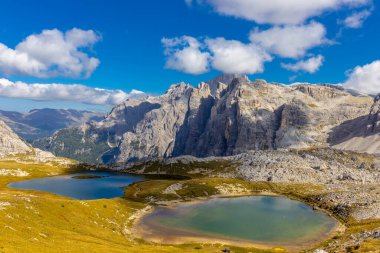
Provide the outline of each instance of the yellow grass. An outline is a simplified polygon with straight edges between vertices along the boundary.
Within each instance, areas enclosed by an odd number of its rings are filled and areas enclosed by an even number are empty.
[[[7,187],[8,183],[21,180],[70,173],[79,168],[56,165],[36,164],[11,161],[0,161],[0,168],[9,171],[22,171],[30,174],[25,177],[9,176],[0,175],[0,252],[203,252],[220,252],[224,245],[209,245],[191,244],[175,246],[167,245],[154,245],[139,239],[134,239],[130,232],[132,221],[130,217],[137,211],[145,207],[145,204],[118,198],[106,200],[78,201],[43,192],[11,189]],[[232,252],[281,252],[277,250],[261,250],[236,248],[232,247]]]

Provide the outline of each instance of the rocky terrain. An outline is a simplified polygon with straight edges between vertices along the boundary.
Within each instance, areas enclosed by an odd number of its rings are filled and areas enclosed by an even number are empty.
[[[327,193],[317,197],[316,202],[330,203],[334,203],[334,208],[340,208],[343,216],[349,215],[357,220],[372,219],[380,219],[380,189],[379,185],[380,177],[380,158],[375,156],[335,150],[327,149],[304,150],[291,152],[277,151],[268,152],[264,151],[247,153],[233,157],[233,160],[241,162],[237,172],[238,176],[250,181],[292,182],[297,183],[307,183],[324,185]]]
[[[349,151],[336,150],[329,148],[307,148],[309,149],[272,150],[252,151],[232,156],[199,158],[184,156],[166,159],[158,159],[154,161],[112,165],[112,168],[134,173],[163,174],[175,174],[189,176],[189,180],[148,182],[138,183],[127,189],[126,196],[133,200],[154,204],[167,204],[173,202],[194,200],[221,196],[258,195],[278,194],[301,200],[317,209],[322,209],[332,214],[344,225],[341,232],[330,240],[318,246],[318,250],[311,250],[305,252],[376,252],[380,244],[379,228],[380,224],[380,184],[380,157],[367,154],[362,154]]]
[[[121,169],[135,173],[161,173],[193,175],[200,175],[209,177],[230,178],[238,178],[245,181],[258,182],[285,183],[316,185],[323,185],[327,194],[317,201],[328,203],[334,203],[350,208],[351,216],[358,220],[367,219],[380,219],[380,188],[378,184],[380,180],[380,158],[370,155],[324,148],[325,149],[313,149],[282,151],[252,151],[229,157],[217,157],[197,158],[189,156],[184,156],[162,160],[122,164],[116,164],[111,167],[116,170]]]
[[[105,163],[122,162],[187,155],[199,157],[236,155],[251,150],[276,150],[293,148],[326,147],[332,144],[339,148],[349,149],[357,143],[350,144],[351,137],[346,134],[351,131],[348,122],[369,118],[373,121],[376,109],[372,97],[345,90],[340,86],[324,84],[317,85],[302,83],[287,85],[267,82],[263,80],[249,81],[247,77],[236,75],[223,75],[204,83],[200,83],[196,88],[184,83],[172,85],[165,94],[155,97],[147,97],[143,99],[129,99],[117,106],[101,122],[92,122],[59,131],[49,138],[38,140],[34,144],[55,154],[72,158],[87,162]],[[372,134],[368,137],[373,141],[369,149],[357,151],[375,152],[378,135]]]
[[[103,120],[104,114],[99,112],[82,111],[69,109],[68,110],[62,109],[49,109],[35,109],[25,113],[0,110],[0,120],[2,120],[18,134],[22,138],[31,142],[36,139],[52,135],[54,132],[61,129],[80,125],[86,122],[93,121],[98,121]]]
[[[0,157],[3,157],[8,155],[21,154],[27,153],[33,151],[33,148],[18,137],[3,121],[0,121]]]

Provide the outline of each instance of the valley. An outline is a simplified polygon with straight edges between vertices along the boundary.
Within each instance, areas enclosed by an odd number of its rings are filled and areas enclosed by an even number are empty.
[[[0,237],[0,252],[42,252],[60,251],[81,252],[90,250],[94,252],[156,252],[219,252],[228,246],[234,252],[376,252],[380,244],[380,157],[371,151],[376,143],[378,114],[377,99],[366,95],[353,94],[343,89],[326,85],[296,85],[288,87],[278,84],[261,81],[250,82],[246,77],[224,75],[193,88],[184,84],[173,85],[163,96],[128,100],[115,108],[100,122],[93,121],[57,131],[51,137],[35,140],[33,146],[20,139],[4,122],[0,132],[2,153],[0,160],[0,231],[8,236]],[[302,210],[309,210],[312,218],[320,214],[337,224],[321,219],[303,236],[287,242],[271,233],[265,244],[254,237],[247,241],[247,232],[241,232],[239,228],[231,233],[241,235],[243,239],[210,230],[202,225],[203,232],[190,227],[172,231],[168,226],[154,229],[156,222],[148,217],[159,210],[167,210],[196,203],[200,205],[230,197],[236,202],[239,198],[266,198],[285,199],[300,204]],[[354,145],[356,135],[344,135],[353,129],[375,143],[371,147]],[[285,220],[276,220],[274,215],[282,215],[271,210],[278,205],[269,205],[267,213],[273,212],[273,223],[267,222],[268,229],[284,224]],[[220,215],[233,215],[221,219],[233,220],[234,211],[219,207],[210,210],[225,210]],[[289,215],[288,227],[296,226]],[[350,124],[359,117],[361,124]],[[285,209],[285,201],[277,206]],[[252,229],[259,224],[252,223]]]
[[[1,217],[0,226],[7,236],[0,239],[2,252],[17,252],[17,247],[25,252],[60,250],[76,245],[71,251],[85,251],[96,246],[95,252],[101,252],[106,249],[111,252],[122,252],[127,248],[132,252],[220,252],[226,245],[211,243],[159,244],[143,240],[134,231],[137,220],[155,205],[166,205],[197,200],[202,201],[212,198],[219,197],[253,196],[262,195],[280,195],[301,201],[333,215],[342,225],[335,235],[325,242],[315,244],[308,249],[322,248],[332,252],[338,252],[347,248],[355,252],[378,248],[380,222],[377,205],[380,188],[377,183],[365,184],[355,181],[332,184],[281,181],[275,178],[271,181],[249,181],[236,176],[241,165],[232,158],[217,160],[190,160],[184,158],[165,163],[155,162],[138,164],[122,170],[129,173],[152,174],[159,173],[187,176],[186,180],[158,178],[133,184],[126,188],[124,198],[89,200],[75,200],[40,191],[10,189],[7,185],[11,182],[41,177],[71,174],[75,172],[84,172],[95,168],[76,164],[69,160],[63,159],[64,163],[54,161],[39,163],[26,156],[18,156],[2,160],[0,166],[8,169],[1,176]],[[278,247],[250,248],[230,246],[234,252],[284,252]],[[354,153],[344,152],[344,157],[349,161],[356,156],[363,159],[369,158]],[[370,170],[369,173],[378,173]]]
[[[0,253],[380,253],[380,0],[188,0],[156,1],[89,0],[39,1],[2,0],[0,10]]]

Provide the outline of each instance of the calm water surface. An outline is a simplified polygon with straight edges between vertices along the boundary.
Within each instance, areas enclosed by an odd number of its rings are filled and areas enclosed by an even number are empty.
[[[121,197],[124,192],[123,187],[127,186],[132,183],[145,180],[144,178],[139,176],[106,172],[88,172],[84,173],[78,173],[67,175],[49,177],[16,182],[9,184],[10,187],[19,189],[36,190],[48,192],[63,196],[84,200],[108,198]],[[72,178],[79,175],[92,175],[99,176],[102,178],[94,178],[84,179]]]
[[[146,216],[142,219],[142,223],[148,229],[170,237],[176,235],[192,237],[207,237],[274,245],[288,245],[297,246],[320,240],[331,232],[336,226],[337,222],[326,214],[312,209],[311,207],[297,201],[282,197],[269,197],[256,196],[252,197],[226,198],[213,199],[208,201],[199,203],[185,204],[175,207],[158,207],[153,213]]]

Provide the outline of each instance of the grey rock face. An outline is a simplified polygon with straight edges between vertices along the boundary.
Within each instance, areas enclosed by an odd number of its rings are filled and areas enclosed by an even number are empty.
[[[13,154],[20,154],[27,153],[33,151],[32,147],[28,145],[17,136],[3,121],[0,121],[0,157]]]
[[[374,104],[372,105],[370,113],[368,119],[370,126],[368,130],[369,133],[380,133],[380,94],[376,96],[374,100]]]
[[[224,75],[220,75],[211,80],[210,80],[205,83],[209,86],[211,93],[211,95],[214,97],[220,97],[221,94],[234,79],[239,78],[242,80],[248,80],[248,77],[244,75],[236,74],[222,74]]]
[[[380,94],[374,98],[372,106],[370,107],[369,114],[364,115],[347,121],[340,125],[334,128],[330,136],[330,142],[335,148],[360,152],[364,152],[372,154],[380,154]]]
[[[321,146],[328,146],[332,130],[345,122],[368,115],[373,103],[370,96],[356,96],[339,86],[302,84],[285,85],[258,80],[251,82],[244,76],[224,75],[213,80],[199,84],[197,89],[183,83],[172,85],[164,95],[142,99],[130,99],[115,107],[105,119],[99,122],[88,123],[80,127],[61,130],[50,138],[40,141],[38,146],[54,152],[56,155],[66,156],[88,162],[121,162],[186,155],[201,157],[234,155],[251,150],[267,150]]]
[[[172,154],[172,156],[178,156],[178,155],[191,153],[193,150],[197,148],[197,143],[200,137],[204,133],[209,117],[210,119],[211,110],[215,102],[215,98],[212,96],[210,86],[205,83],[201,83],[196,89],[192,89],[191,95],[190,96],[186,115],[185,116],[184,122],[181,127],[177,134],[177,136]]]
[[[152,157],[166,157],[171,156],[174,148],[177,135],[183,124],[188,111],[189,101],[193,88],[190,86],[183,83],[171,86],[169,89],[164,95],[150,99],[151,103],[155,103],[161,106],[157,109],[151,110],[145,114],[142,120],[137,123],[134,129],[123,134],[119,147],[120,151],[117,161],[128,161],[139,160]]]

